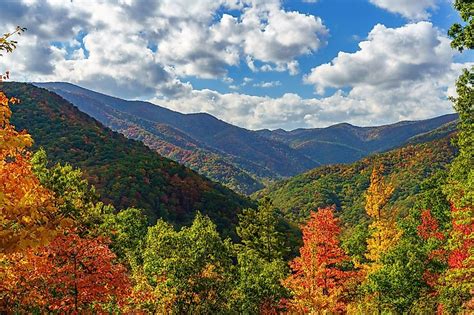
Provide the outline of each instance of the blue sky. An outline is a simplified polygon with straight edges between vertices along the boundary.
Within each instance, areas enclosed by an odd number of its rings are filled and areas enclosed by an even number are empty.
[[[231,123],[251,129],[276,128],[322,127],[343,121],[359,125],[376,125],[411,119],[422,119],[453,112],[447,96],[454,94],[454,80],[463,67],[470,66],[474,59],[472,53],[456,54],[450,47],[446,32],[450,25],[460,19],[450,0],[318,0],[313,2],[268,0],[161,0],[75,1],[52,0],[9,0],[0,2],[0,19],[6,22],[6,31],[18,24],[27,27],[28,31],[19,40],[19,48],[12,54],[0,60],[0,69],[12,69],[12,79],[22,81],[66,81],[122,98],[149,100],[156,104],[183,112],[206,112]]]
[[[253,83],[240,87],[239,91],[246,94],[279,97],[288,92],[295,93],[305,98],[315,97],[314,86],[302,84],[302,77],[316,65],[330,62],[340,51],[353,52],[357,51],[359,42],[366,38],[373,26],[380,23],[392,28],[401,27],[407,23],[407,19],[400,14],[392,13],[378,7],[365,0],[321,0],[315,3],[299,1],[284,1],[283,6],[286,10],[295,11],[322,17],[325,25],[329,28],[330,33],[327,39],[327,44],[317,52],[309,55],[304,55],[299,58],[300,72],[298,76],[292,76],[285,72],[253,72],[243,64],[238,67],[229,67],[229,76],[241,84],[244,77],[250,77],[255,82],[281,81],[283,84],[268,88],[253,87]],[[446,33],[451,24],[461,21],[458,14],[449,1],[437,3],[438,8],[430,11],[430,19],[437,28]],[[209,88],[224,93],[232,92],[228,84],[219,80],[205,80],[188,77],[193,86],[200,89]],[[455,57],[459,61],[473,60],[471,52]],[[238,10],[231,13],[238,16]],[[332,91],[328,91],[325,95],[330,95]]]

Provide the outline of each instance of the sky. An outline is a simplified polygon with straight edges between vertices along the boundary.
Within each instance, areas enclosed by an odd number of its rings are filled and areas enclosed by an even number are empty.
[[[0,17],[3,33],[13,30],[19,24],[28,30],[19,38],[17,50],[0,58],[0,73],[10,69],[12,80],[32,82],[63,81],[121,98],[147,100],[155,104],[185,113],[206,112],[230,123],[249,129],[287,129],[322,127],[342,122],[363,126],[387,124],[403,120],[425,119],[453,112],[448,96],[455,95],[454,83],[462,68],[473,64],[474,56],[472,52],[459,53],[450,48],[447,30],[452,23],[461,21],[450,0],[237,0],[0,0]]]

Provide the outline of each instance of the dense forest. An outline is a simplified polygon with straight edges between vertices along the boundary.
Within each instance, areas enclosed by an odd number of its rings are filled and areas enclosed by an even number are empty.
[[[372,153],[385,151],[405,144],[434,130],[448,125],[453,126],[458,115],[451,114],[420,121],[407,121],[394,124],[375,127],[358,127],[347,124],[339,124],[324,128],[298,129],[292,131],[276,130],[262,130],[252,131],[229,124],[207,114],[181,114],[148,102],[128,101],[98,93],[69,83],[52,82],[50,83],[35,83],[36,86],[43,87],[60,95],[84,112],[93,117],[108,127],[123,134],[129,138],[139,140],[161,155],[183,164],[216,181],[236,191],[247,195],[262,189],[269,183],[298,174],[322,165],[353,162]],[[432,137],[442,137],[445,133],[435,133]]]
[[[250,201],[174,162],[160,156],[139,142],[131,140],[106,128],[55,94],[28,84],[4,83],[0,85],[0,311],[7,314],[50,313],[267,314],[470,314],[474,312],[474,86],[474,68],[464,70],[456,82],[457,97],[451,99],[460,119],[455,129],[450,125],[417,137],[408,145],[368,157],[352,164],[324,166],[275,184],[255,194]],[[455,24],[449,31],[453,48],[461,51],[473,49],[473,1],[456,0],[454,4],[467,25]],[[7,33],[0,39],[0,52],[10,53],[16,44],[11,37],[25,30],[19,28],[13,33]]]
[[[51,166],[57,163],[67,163],[81,170],[90,184],[94,186],[102,202],[113,204],[116,208],[136,207],[144,210],[151,223],[159,217],[178,225],[191,223],[196,210],[201,209],[213,219],[220,228],[228,230],[236,223],[238,210],[251,205],[250,201],[171,160],[161,157],[140,142],[127,139],[123,136],[106,128],[94,119],[83,113],[59,96],[46,90],[25,83],[1,82],[0,87],[7,95],[12,95],[21,100],[21,105],[13,107],[12,123],[19,130],[27,129],[34,139],[33,151],[42,148],[46,151]]]

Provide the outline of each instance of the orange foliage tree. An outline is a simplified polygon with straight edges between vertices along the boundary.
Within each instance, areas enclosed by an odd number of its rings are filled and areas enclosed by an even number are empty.
[[[340,246],[339,236],[341,231],[338,218],[334,217],[333,208],[325,208],[311,213],[308,223],[302,227],[303,239],[303,245],[300,249],[300,256],[294,259],[290,264],[293,273],[284,281],[285,287],[289,289],[293,296],[286,304],[290,312],[302,313],[327,312],[336,313],[345,311],[348,301],[350,284],[357,278],[357,272],[343,269],[343,265],[349,263],[350,259]]]
[[[18,253],[10,256],[9,261],[2,261],[6,271],[2,286],[2,300],[7,305],[2,305],[3,310],[24,312],[39,309],[43,311],[57,311],[61,313],[104,311],[106,306],[111,307],[124,302],[129,293],[130,285],[125,267],[114,262],[116,257],[107,246],[107,240],[100,238],[89,239],[83,238],[74,233],[57,236],[49,245],[35,251],[31,250],[24,253]]]
[[[30,162],[30,154],[25,150],[32,145],[32,137],[24,131],[19,133],[10,123],[11,111],[9,102],[16,103],[16,99],[9,99],[0,91],[0,253],[11,253],[32,246],[45,244],[55,235],[57,228],[61,226],[57,213],[57,207],[52,193],[42,186],[32,170]]]

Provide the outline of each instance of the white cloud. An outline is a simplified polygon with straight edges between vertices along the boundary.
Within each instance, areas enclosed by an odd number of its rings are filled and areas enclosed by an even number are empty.
[[[400,14],[405,17],[411,20],[422,20],[429,19],[430,15],[429,11],[437,8],[436,4],[437,0],[368,0],[373,4],[377,6],[390,12]]]
[[[444,36],[429,22],[419,22],[415,24],[408,24],[402,27],[393,29],[379,24],[375,26],[369,34],[367,40],[359,43],[359,50],[354,53],[341,52],[329,63],[318,66],[312,69],[310,74],[305,77],[305,82],[314,84],[319,92],[323,93],[325,88],[330,87],[340,88],[350,86],[378,86],[382,88],[395,87],[407,81],[428,80],[442,76],[449,71],[454,53],[450,46],[450,40]]]
[[[279,81],[261,81],[261,82],[253,84],[253,87],[268,88],[276,87],[277,86],[281,86],[281,82]]]
[[[327,29],[324,25],[319,17],[308,15],[293,11],[289,12],[282,10],[277,2],[266,1],[246,9],[242,16],[240,25],[245,35],[242,45],[245,53],[261,61],[274,64],[279,68],[285,68],[294,73],[295,65],[295,57],[302,55],[309,54],[317,50],[322,46],[326,44],[325,39],[328,33]]]
[[[189,88],[188,84],[178,82],[188,76],[228,80],[228,66],[238,66],[247,59],[249,66],[255,62],[275,64],[275,71],[288,71],[293,74],[297,64],[294,58],[317,50],[323,43],[321,37],[327,32],[320,19],[313,16],[283,10],[280,1],[265,1],[207,0],[190,2],[186,0],[141,1],[135,0],[120,1],[108,0],[92,2],[86,0],[64,1],[49,0],[1,2],[0,19],[7,30],[12,29],[18,24],[29,28],[13,57],[0,59],[0,67],[7,65],[13,69],[13,79],[38,80],[63,80],[81,84],[124,97],[144,97],[155,95],[174,96]],[[241,11],[237,18],[228,14],[219,15],[220,9]],[[257,47],[255,40],[262,40],[263,47]]]
[[[319,127],[343,121],[364,125],[394,122],[403,119],[427,118],[452,111],[446,96],[462,66],[454,63],[448,39],[437,31],[430,23],[422,22],[395,29],[377,25],[355,53],[342,53],[329,64],[317,66],[305,78],[321,92],[329,88],[342,89],[331,96],[305,99],[293,93],[288,93],[276,98],[193,89],[186,77],[193,76],[218,78],[229,84],[231,89],[238,89],[238,85],[230,80],[227,67],[246,64],[255,71],[287,71],[293,75],[299,72],[298,56],[315,53],[324,43],[327,30],[319,18],[297,12],[284,11],[278,1],[180,1],[174,0],[152,1],[122,1],[118,6],[115,0],[97,2],[83,1],[32,1],[27,5],[20,1],[7,1],[1,3],[0,18],[7,29],[13,29],[18,24],[30,28],[20,40],[18,50],[0,59],[0,69],[10,68],[14,80],[39,81],[68,81],[99,91],[126,98],[153,99],[156,103],[184,112],[207,112],[227,121],[247,128],[278,128]],[[241,11],[238,17],[227,14],[220,16],[216,14],[222,7]],[[239,86],[250,86],[254,82],[252,78],[244,78]],[[278,83],[260,82],[262,86]]]
[[[454,53],[449,46],[449,40],[428,22],[421,22],[397,28],[388,28],[382,25],[375,26],[366,40],[360,43],[358,52],[352,53],[340,53],[331,63],[315,67],[306,77],[306,82],[313,84],[321,93],[330,88],[338,89],[332,96],[305,99],[295,94],[289,93],[277,98],[244,95],[235,93],[223,94],[208,90],[192,91],[181,99],[176,99],[165,101],[154,100],[159,104],[184,112],[196,112],[205,111],[229,122],[250,128],[280,128],[291,129],[301,127],[320,127],[344,121],[363,126],[396,122],[402,120],[424,119],[452,112],[452,105],[447,96],[452,95],[454,83],[462,68],[469,65],[453,63]]]

